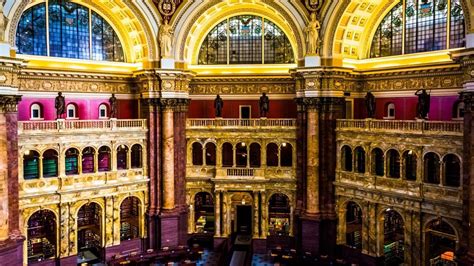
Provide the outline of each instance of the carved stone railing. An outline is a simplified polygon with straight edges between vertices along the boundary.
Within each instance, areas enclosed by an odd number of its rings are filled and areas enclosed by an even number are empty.
[[[211,128],[231,128],[254,127],[259,128],[272,127],[276,127],[287,128],[296,127],[296,119],[221,119],[187,119],[186,123],[186,127],[194,129]]]
[[[59,177],[42,178],[27,180],[20,180],[20,195],[25,194],[37,194],[54,193],[60,191],[65,191],[86,189],[98,187],[106,185],[115,185],[140,181],[148,181],[147,177],[142,175],[144,172],[142,168],[138,168],[132,169],[105,172],[91,173],[76,175],[71,175]]]
[[[260,168],[244,168],[234,167],[232,168],[220,168],[216,169],[216,178],[227,178],[231,179],[236,178],[241,178],[260,179],[264,179],[264,170]]]
[[[428,200],[440,200],[459,203],[462,203],[462,192],[461,188],[450,187],[400,179],[391,178],[344,171],[337,170],[336,181],[341,184],[346,184],[352,186],[356,186],[385,192],[402,194],[406,196],[416,197]]]
[[[373,131],[396,132],[400,132],[418,134],[437,134],[462,135],[463,131],[463,122],[459,121],[441,121],[409,120],[382,120],[366,119],[362,120],[348,119],[339,119],[337,122],[337,130]]]
[[[189,178],[207,179],[214,178],[250,178],[273,179],[279,179],[277,178],[288,179],[295,178],[296,170],[292,167],[274,167],[258,168],[230,167],[217,168],[214,166],[187,166],[186,173],[186,177]]]
[[[68,120],[58,119],[60,120],[44,121],[24,121],[18,122],[18,134],[37,133],[66,132],[70,132],[85,131],[89,132],[100,131],[100,132],[107,131],[128,131],[132,129],[140,129],[146,130],[146,119],[126,119],[94,120]]]

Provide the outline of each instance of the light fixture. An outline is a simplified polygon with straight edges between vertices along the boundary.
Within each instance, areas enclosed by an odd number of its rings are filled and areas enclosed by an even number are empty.
[[[285,142],[283,142],[282,145],[282,147],[286,147],[287,143]]]
[[[125,147],[126,146],[122,144],[120,147],[122,148],[120,149],[124,149]]]
[[[245,147],[246,145],[244,141],[243,143],[242,141],[241,146]]]
[[[30,150],[27,150],[25,153],[25,155],[29,155],[30,154]]]
[[[411,151],[410,149],[408,152],[408,155],[412,155],[413,153],[412,149]]]
[[[244,205],[245,205],[246,202],[244,198],[243,198],[241,202],[243,206]]]

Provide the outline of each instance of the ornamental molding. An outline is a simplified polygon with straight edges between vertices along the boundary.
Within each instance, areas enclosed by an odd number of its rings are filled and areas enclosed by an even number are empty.
[[[230,77],[225,77],[221,78],[199,78],[193,79],[189,85],[190,93],[192,95],[214,95],[218,94],[225,95],[231,95],[242,94],[246,95],[251,94],[260,94],[264,92],[271,94],[295,94],[295,81],[289,77],[261,77],[263,78],[256,77],[252,78],[238,77],[234,78]]]

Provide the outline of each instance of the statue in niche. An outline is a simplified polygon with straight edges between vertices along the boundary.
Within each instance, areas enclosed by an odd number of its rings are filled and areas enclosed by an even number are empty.
[[[6,16],[4,14],[4,10],[3,10],[5,2],[5,0],[0,0],[0,42],[4,42],[5,40],[5,35],[6,27],[8,20]]]
[[[161,58],[172,58],[172,46],[173,32],[172,27],[168,24],[168,20],[164,20],[164,24],[160,26],[159,36],[159,40],[161,51]]]
[[[316,17],[316,13],[314,12],[312,13],[311,14],[311,19],[305,31],[306,31],[307,53],[307,55],[318,55],[319,53],[319,34],[320,24]]]
[[[260,96],[259,105],[260,113],[260,117],[267,117],[267,114],[269,110],[269,97],[265,95],[267,94],[264,92],[263,91],[261,98]]]
[[[110,118],[117,118],[117,113],[118,109],[117,104],[117,97],[116,99],[115,94],[111,94],[113,95],[109,98],[110,110]]]
[[[55,119],[61,119],[63,114],[65,113],[65,98],[66,97],[62,96],[62,92],[58,92],[58,96],[55,99],[55,105],[57,118]]]
[[[214,102],[215,113],[215,117],[222,117],[222,109],[224,104],[222,99],[218,93],[217,95]]]
[[[421,119],[427,119],[430,107],[430,94],[427,93],[425,89],[420,89],[415,92],[416,93],[414,94],[418,96],[417,111],[417,117]]]
[[[366,94],[365,98],[365,102],[367,113],[367,117],[369,118],[373,118],[375,117],[375,113],[376,105],[375,97],[370,91]]]

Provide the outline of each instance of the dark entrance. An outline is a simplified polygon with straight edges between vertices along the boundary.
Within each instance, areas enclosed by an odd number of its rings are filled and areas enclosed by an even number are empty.
[[[252,231],[252,207],[249,205],[237,205],[237,233],[240,234],[244,234],[251,235]]]

